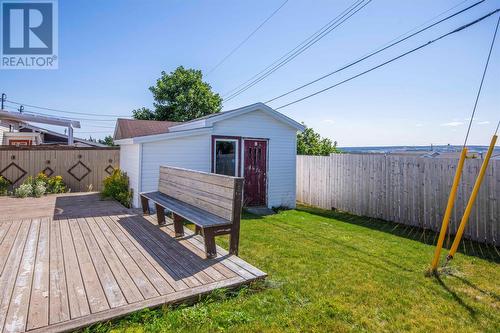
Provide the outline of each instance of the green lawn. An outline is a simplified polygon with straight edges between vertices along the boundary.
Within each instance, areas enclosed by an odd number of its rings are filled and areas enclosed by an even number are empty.
[[[92,327],[87,331],[142,332],[216,332],[220,331],[243,332],[270,332],[279,331],[306,332],[347,331],[494,332],[500,332],[500,254],[496,248],[467,241],[441,278],[423,276],[433,255],[435,234],[387,222],[316,209],[301,207],[296,210],[285,211],[264,218],[247,215],[242,222],[240,256],[269,274],[268,281],[230,292],[216,292],[195,305],[140,311],[121,320]],[[226,247],[227,243],[222,239],[221,244]]]

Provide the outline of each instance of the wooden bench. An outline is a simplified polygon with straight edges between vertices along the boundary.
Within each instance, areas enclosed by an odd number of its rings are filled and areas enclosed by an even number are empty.
[[[184,233],[182,218],[195,224],[197,234],[203,235],[205,241],[206,257],[211,258],[217,257],[216,251],[215,236],[229,234],[230,238],[229,253],[238,255],[240,222],[242,203],[243,178],[233,177],[202,172],[179,168],[160,166],[158,191],[140,193],[142,207],[144,214],[150,214],[149,205],[150,199],[155,205],[157,217],[159,226],[165,224],[165,209],[171,212],[176,237],[182,237]]]

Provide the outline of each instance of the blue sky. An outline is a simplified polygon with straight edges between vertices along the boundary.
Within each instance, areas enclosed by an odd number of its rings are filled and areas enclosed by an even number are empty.
[[[59,0],[59,70],[0,70],[0,91],[6,93],[11,100],[54,108],[94,114],[131,116],[131,109],[152,105],[152,97],[148,89],[163,71],[171,71],[180,65],[208,71],[284,1],[283,0],[251,1],[151,1],[91,1]],[[297,121],[302,121],[343,146],[462,144],[498,14],[472,27],[400,60],[320,95],[280,110]],[[373,0],[369,5],[315,45],[257,85],[223,105],[226,110],[269,99],[332,70],[375,49],[403,33],[418,26],[446,10],[461,3],[457,10],[475,2],[459,0],[423,1]],[[231,57],[206,79],[217,93],[225,94],[261,70],[309,36],[350,5],[352,1],[313,1],[291,0]],[[483,4],[458,17],[342,73],[270,104],[275,107],[342,80],[470,21],[500,6],[500,1],[488,0]],[[496,43],[469,143],[487,145],[500,116],[500,36]],[[112,133],[113,122],[84,121],[81,129],[74,131],[79,137],[101,137]]]

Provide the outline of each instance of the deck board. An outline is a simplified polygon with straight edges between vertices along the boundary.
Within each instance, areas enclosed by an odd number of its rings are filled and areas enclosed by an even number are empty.
[[[82,234],[81,230],[77,223],[70,223],[70,229],[75,247],[79,266],[80,266],[82,276],[91,312],[93,313],[105,310],[110,308],[109,304],[106,298],[105,293],[98,277],[98,275]]]
[[[84,316],[90,314],[90,307],[87,298],[87,296],[80,269],[81,269],[78,262],[76,252],[69,225],[71,220],[74,224],[74,220],[62,219],[60,222],[60,227],[62,243],[63,255],[65,267],[67,287],[68,297],[70,308],[70,317],[73,318]]]
[[[237,286],[267,276],[263,272],[221,248],[217,248],[218,258],[205,259],[203,239],[186,228],[184,237],[175,239],[172,223],[158,227],[154,216],[143,216],[135,210],[126,209],[114,201],[103,201],[94,193],[73,194],[49,196],[37,200],[31,199],[0,198],[0,207],[8,207],[10,219],[0,218],[0,332],[59,332],[77,329],[101,321],[112,319],[146,307],[152,307],[167,303],[177,303],[209,292],[217,288]]]
[[[70,318],[70,314],[66,278],[66,273],[65,269],[60,226],[60,221],[56,220],[50,220],[50,242],[49,279],[49,324],[52,324],[69,320]]]
[[[22,221],[16,221],[21,224],[21,225],[17,233],[11,249],[8,254],[8,258],[1,276],[0,277],[0,327],[8,326],[12,323],[7,321],[7,317],[14,288],[17,276],[20,266],[23,252],[28,236],[29,228],[31,224],[31,220],[24,220]],[[1,255],[7,255],[6,253]]]
[[[18,271],[16,280],[12,294],[6,318],[5,331],[8,332],[14,332],[25,331],[29,305],[30,292],[32,285],[37,246],[40,226],[40,219],[34,219],[31,223]]]
[[[40,225],[39,236],[36,255],[30,301],[29,302],[29,309],[27,325],[27,330],[48,325],[49,309],[48,305],[49,285],[49,255],[50,227],[48,218],[43,218]]]

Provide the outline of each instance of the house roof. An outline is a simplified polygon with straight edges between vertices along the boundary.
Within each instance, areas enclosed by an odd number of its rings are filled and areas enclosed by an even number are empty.
[[[33,125],[29,124],[24,124],[21,129],[29,129],[29,130],[38,132],[62,138],[62,139],[67,140],[68,136],[68,135],[60,133],[50,130]],[[95,142],[85,139],[74,137],[74,141],[89,145],[89,146],[100,147],[107,147],[107,145],[98,143],[99,142]]]
[[[131,139],[141,137],[140,140],[132,140],[139,142],[153,141],[165,139],[182,135],[186,135],[198,133],[212,127],[214,123],[223,120],[238,116],[253,111],[262,111],[274,118],[294,128],[298,131],[304,131],[304,125],[297,122],[263,103],[256,103],[241,108],[212,114],[185,122],[175,123],[177,122],[140,120],[122,119],[118,119],[115,130],[115,140]],[[127,140],[120,143],[132,142]]]
[[[170,127],[180,124],[179,122],[164,121],[146,120],[120,119],[117,120],[115,129],[114,138],[116,140],[159,134],[166,133],[168,132]]]
[[[70,126],[74,128],[80,128],[80,123],[81,122],[66,118],[33,114],[26,112],[21,113],[11,112],[4,110],[0,109],[0,119],[4,119],[13,120],[21,122],[31,122],[49,124],[53,125],[69,127]]]

